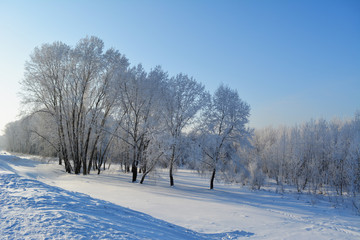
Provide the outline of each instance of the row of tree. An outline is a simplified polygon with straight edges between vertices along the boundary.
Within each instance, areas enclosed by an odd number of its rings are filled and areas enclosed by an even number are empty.
[[[60,42],[45,44],[35,49],[26,63],[24,79],[21,84],[24,108],[26,113],[24,118],[7,126],[6,131],[8,142],[8,149],[12,151],[58,155],[60,164],[64,164],[66,172],[88,174],[92,170],[100,172],[106,161],[110,160],[122,163],[126,172],[131,170],[133,182],[137,181],[137,173],[142,172],[141,181],[160,164],[169,168],[170,186],[174,185],[174,168],[182,162],[200,162],[203,169],[211,172],[210,189],[213,187],[216,172],[228,172],[230,164],[236,162],[235,154],[250,137],[250,131],[246,126],[251,108],[240,99],[236,91],[222,85],[211,96],[205,89],[203,85],[185,74],[181,74],[171,77],[158,66],[147,73],[140,64],[132,67],[127,59],[115,49],[104,50],[104,42],[96,37],[87,37],[80,40],[76,46],[72,47]]]
[[[360,193],[360,113],[358,113],[353,120],[344,121],[336,120],[329,122],[325,120],[310,121],[296,127],[267,128],[256,131],[252,139],[252,143],[253,149],[247,153],[252,162],[252,165],[256,172],[257,177],[253,178],[253,185],[259,187],[263,184],[264,176],[275,179],[278,185],[294,185],[299,192],[304,191],[310,191],[314,193],[321,193],[330,194],[335,191],[339,196],[345,193],[356,196]]]
[[[332,193],[356,196],[360,193],[360,112],[354,119],[345,121],[335,120],[330,122],[323,120],[312,121],[292,127],[267,128],[254,131],[247,128],[250,106],[239,98],[237,91],[222,85],[211,95],[205,90],[203,85],[185,74],[181,74],[171,77],[158,66],[148,73],[139,65],[131,67],[128,60],[115,49],[104,51],[104,43],[96,37],[85,37],[74,48],[60,42],[43,45],[35,50],[26,64],[25,77],[22,83],[24,109],[28,110],[21,120],[8,124],[6,130],[7,147],[9,151],[45,155],[58,156],[60,164],[64,164],[66,172],[87,174],[93,171],[101,172],[107,162],[120,162],[125,172],[132,172],[132,181],[137,181],[138,173],[142,173],[140,183],[144,182],[146,176],[159,166],[169,168],[170,186],[174,185],[174,171],[178,165],[196,169],[210,177],[210,188],[214,187],[215,178],[233,182],[249,183],[254,187],[259,188],[264,185],[267,179],[274,179],[279,186],[288,185],[295,186],[299,192],[306,191],[328,194]]]

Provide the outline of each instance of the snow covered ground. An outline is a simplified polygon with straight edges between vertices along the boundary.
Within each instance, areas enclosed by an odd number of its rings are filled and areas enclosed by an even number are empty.
[[[115,166],[99,175],[93,174],[86,176],[66,174],[63,168],[55,163],[44,163],[8,155],[0,155],[0,233],[1,239],[149,239],[240,239],[244,238],[257,239],[360,239],[360,217],[348,209],[334,208],[331,203],[317,199],[314,205],[314,199],[306,195],[288,194],[279,194],[268,191],[253,191],[233,185],[224,185],[217,183],[214,190],[208,190],[208,179],[201,178],[197,174],[187,170],[179,170],[175,176],[175,187],[170,188],[168,184],[167,171],[160,172],[145,181],[143,185],[131,183],[131,176],[118,171]]]

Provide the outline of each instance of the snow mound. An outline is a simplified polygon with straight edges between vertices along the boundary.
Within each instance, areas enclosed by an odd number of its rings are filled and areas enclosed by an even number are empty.
[[[64,190],[60,188],[51,186],[35,180],[22,178],[16,174],[11,174],[3,168],[0,174],[0,235],[2,239],[115,239],[237,239],[241,237],[250,236],[254,234],[242,231],[236,231],[227,233],[209,234],[202,234],[152,217],[148,215],[135,211],[101,200],[92,198],[87,195]]]

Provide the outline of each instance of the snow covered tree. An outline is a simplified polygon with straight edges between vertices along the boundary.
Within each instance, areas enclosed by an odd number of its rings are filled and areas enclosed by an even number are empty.
[[[194,79],[183,74],[178,74],[177,76],[173,77],[168,81],[166,90],[163,95],[165,98],[164,100],[163,119],[165,123],[165,127],[171,138],[169,140],[171,149],[169,158],[169,168],[170,186],[174,185],[173,171],[175,163],[179,160],[183,151],[180,151],[180,146],[182,142],[183,130],[192,124],[197,114],[209,100],[209,97],[203,85],[199,83]]]
[[[201,145],[205,156],[202,162],[202,167],[211,171],[210,186],[212,190],[214,186],[214,182],[217,170],[223,172],[227,171],[227,167],[231,165],[231,160],[237,155],[231,154],[236,147],[236,145],[248,144],[248,139],[252,131],[245,126],[247,125],[250,112],[250,106],[242,100],[240,99],[237,91],[223,85],[220,85],[212,97],[202,115],[202,121],[200,126],[202,138]]]
[[[125,114],[124,124],[122,126],[122,130],[127,133],[128,139],[122,138],[125,142],[131,146],[132,150],[132,180],[134,183],[137,179],[137,173],[139,164],[141,165],[144,159],[144,153],[148,145],[150,140],[148,136],[150,132],[159,122],[159,111],[161,91],[163,84],[166,81],[167,75],[160,67],[155,68],[148,75],[140,64],[128,71],[127,80],[121,83],[121,106]]]
[[[309,121],[302,124],[289,128],[267,128],[262,130],[258,130],[252,140],[252,144],[257,151],[253,151],[247,155],[251,158],[250,163],[262,165],[262,172],[269,177],[276,180],[278,184],[284,182],[297,187],[298,192],[307,191],[315,193],[326,194],[350,195],[355,197],[359,192],[360,172],[359,148],[360,130],[359,118],[356,117],[352,120],[337,120],[327,121],[323,119]]]
[[[69,161],[68,150],[68,146],[65,138],[63,106],[63,102],[64,88],[70,73],[69,69],[71,48],[65,44],[60,42],[55,42],[52,44],[44,44],[39,48],[35,48],[33,53],[30,56],[30,60],[25,63],[25,77],[21,83],[23,92],[23,104],[28,105],[28,109],[33,113],[38,112],[42,112],[50,115],[55,120],[57,132],[59,138],[58,145],[59,157],[64,160],[66,172],[71,172],[72,168]]]
[[[114,96],[110,94],[114,80],[119,77],[119,72],[124,71],[129,66],[128,61],[115,50],[111,49],[103,53],[104,42],[96,37],[87,37],[80,40],[74,49],[58,41],[52,44],[45,44],[35,50],[26,64],[25,73],[25,78],[22,82],[23,90],[23,102],[28,105],[31,112],[43,112],[49,114],[54,120],[58,134],[59,154],[64,161],[67,173],[73,171],[77,174],[82,170],[85,175],[89,170],[88,163],[92,161],[93,153],[100,135],[114,105]],[[69,158],[74,162],[72,167]]]

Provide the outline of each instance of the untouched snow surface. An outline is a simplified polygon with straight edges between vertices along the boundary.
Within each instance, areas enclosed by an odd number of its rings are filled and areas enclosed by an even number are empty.
[[[214,190],[208,190],[208,180],[200,177],[196,173],[186,170],[179,170],[175,177],[175,187],[168,187],[167,172],[158,171],[157,176],[147,179],[143,185],[129,182],[132,177],[113,168],[99,175],[93,174],[86,176],[66,174],[62,167],[54,163],[44,163],[8,155],[0,155],[0,239],[168,239],[241,239],[245,238],[256,239],[360,239],[360,217],[347,209],[333,208],[329,202],[311,198],[307,195],[287,194],[283,195],[265,191],[253,191],[236,186],[216,184]]]

